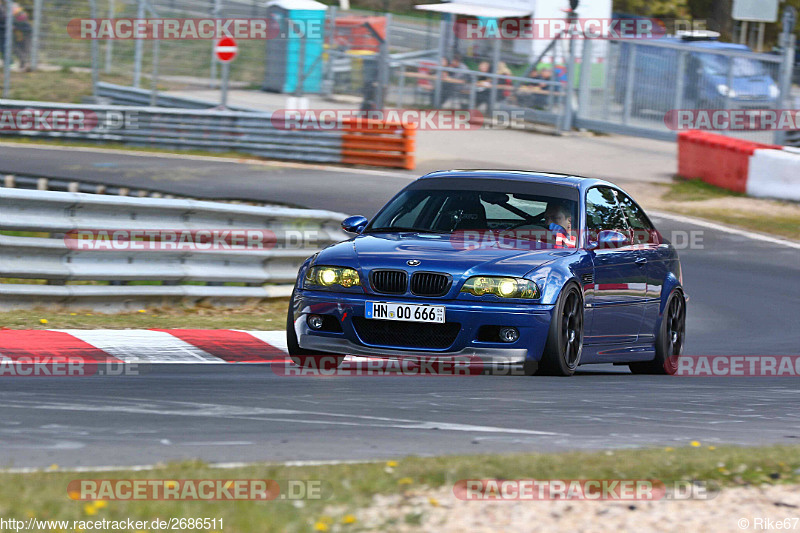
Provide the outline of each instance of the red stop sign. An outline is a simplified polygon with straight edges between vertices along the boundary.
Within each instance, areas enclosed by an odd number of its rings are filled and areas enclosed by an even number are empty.
[[[218,40],[215,46],[214,50],[217,57],[221,62],[228,62],[233,60],[236,56],[238,52],[238,48],[234,39],[230,37],[223,37]]]

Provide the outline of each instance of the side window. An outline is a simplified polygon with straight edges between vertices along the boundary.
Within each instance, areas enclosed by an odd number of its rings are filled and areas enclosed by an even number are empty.
[[[617,192],[617,198],[622,209],[626,216],[629,225],[633,231],[633,238],[634,244],[645,244],[649,242],[653,236],[655,228],[654,228],[641,208],[627,195]]]
[[[623,232],[627,232],[628,228],[624,219],[624,216],[617,203],[614,191],[607,187],[594,187],[587,192],[586,201],[587,223],[587,227],[593,234],[605,230],[614,230]]]

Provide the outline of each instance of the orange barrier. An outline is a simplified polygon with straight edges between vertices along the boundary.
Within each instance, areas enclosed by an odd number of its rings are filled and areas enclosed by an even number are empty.
[[[749,161],[755,150],[760,149],[782,149],[778,146],[752,142],[703,131],[691,130],[679,132],[678,137],[678,173],[681,177],[692,179],[699,178],[712,185],[738,192],[746,193],[749,169]]]
[[[415,167],[415,145],[416,127],[412,124],[353,118],[345,121],[341,152],[343,164],[381,166],[407,169],[412,171]]]
[[[335,45],[347,48],[351,50],[366,50],[374,52],[379,52],[379,42],[365,26],[365,24],[369,24],[381,37],[385,39],[386,33],[386,17],[380,16],[359,16],[349,16],[337,17],[335,23]]]

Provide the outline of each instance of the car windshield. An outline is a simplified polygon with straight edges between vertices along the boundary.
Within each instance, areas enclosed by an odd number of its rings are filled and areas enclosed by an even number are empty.
[[[406,231],[448,233],[466,230],[501,230],[522,229],[543,230],[552,229],[550,225],[555,223],[569,233],[572,229],[572,221],[577,220],[577,202],[557,197],[532,194],[461,190],[406,190],[389,203],[378,215],[367,228],[366,232],[395,231]]]
[[[733,57],[733,77],[747,77],[764,76],[766,72],[762,64],[758,61],[743,57]],[[711,74],[719,76],[727,76],[730,65],[731,58],[714,54],[703,53],[699,55],[700,59]]]

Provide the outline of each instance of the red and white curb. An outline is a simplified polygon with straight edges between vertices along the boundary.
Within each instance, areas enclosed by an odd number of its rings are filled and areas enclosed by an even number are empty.
[[[250,331],[230,330],[156,329],[150,330],[0,330],[0,361],[24,361],[49,359],[55,361],[77,358],[104,363],[285,363],[288,359],[287,355],[286,336],[284,331]]]

